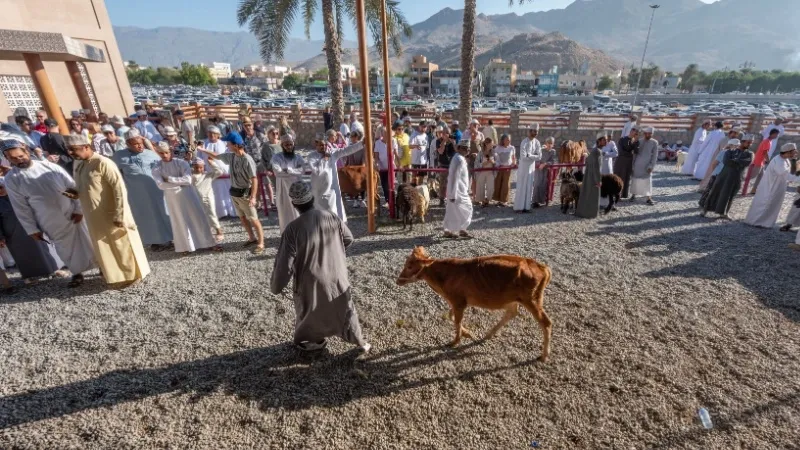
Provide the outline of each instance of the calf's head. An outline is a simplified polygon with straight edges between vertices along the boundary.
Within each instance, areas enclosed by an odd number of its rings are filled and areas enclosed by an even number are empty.
[[[398,285],[403,286],[420,280],[421,272],[433,262],[431,260],[423,247],[415,247],[411,254],[407,259],[405,264],[396,282]]]

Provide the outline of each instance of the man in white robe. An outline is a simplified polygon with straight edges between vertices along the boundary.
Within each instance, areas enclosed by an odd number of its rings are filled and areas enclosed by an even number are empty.
[[[519,164],[516,177],[516,189],[514,199],[513,210],[518,213],[529,212],[532,205],[532,199],[533,193],[536,162],[542,159],[542,152],[541,143],[536,139],[539,129],[539,124],[532,124],[528,130],[528,137],[521,142]]]
[[[699,149],[697,163],[692,177],[697,180],[701,180],[704,178],[708,168],[713,160],[715,152],[723,141],[726,141],[726,135],[723,129],[724,125],[721,121],[717,121],[714,126],[715,130],[708,134],[701,148]]]
[[[354,154],[363,149],[363,141],[358,141],[344,148],[340,148],[327,145],[324,136],[318,136],[315,141],[316,151],[308,155],[307,166],[311,173],[310,181],[317,208],[330,211],[338,215],[342,222],[347,222],[347,218],[342,197],[338,178],[337,161],[350,155]]]
[[[231,185],[230,177],[219,177],[213,180],[212,185],[214,193],[215,205],[215,209],[219,218],[226,217],[236,217],[236,212],[229,192]],[[198,150],[197,155],[207,163],[209,155],[205,152],[210,152],[218,156],[228,151],[227,145],[221,138],[221,129],[214,125],[208,127],[207,132],[207,139],[203,141],[203,145]],[[229,167],[223,162],[218,160],[219,165],[223,171],[223,175],[229,175]],[[208,164],[205,165],[207,172],[211,171],[211,166]]]
[[[163,191],[172,229],[174,249],[178,253],[193,252],[198,249],[212,248],[218,251],[222,248],[217,246],[211,234],[209,225],[200,199],[192,184],[192,177],[190,165],[184,160],[175,158],[169,145],[165,140],[157,145],[157,152],[162,161],[152,169],[152,176],[159,188]]]
[[[209,160],[208,164],[211,170],[207,172],[205,167],[206,163],[201,157],[195,157],[192,162],[192,183],[197,191],[209,224],[215,233],[217,243],[222,243],[224,236],[215,208],[215,201],[212,182],[224,173],[222,168],[217,160]]]
[[[654,205],[652,198],[652,176],[657,160],[659,148],[658,141],[652,138],[654,131],[653,127],[644,127],[643,132],[644,136],[640,143],[638,151],[634,156],[631,183],[631,201],[635,200],[636,196],[645,196],[647,205]]]
[[[629,136],[631,129],[637,125],[637,120],[638,120],[637,116],[633,113],[632,112],[629,116],[629,120],[624,124],[622,131],[621,138],[624,138]]]
[[[299,213],[293,205],[289,196],[289,188],[294,182],[300,181],[304,171],[305,163],[304,159],[299,155],[295,153],[295,143],[292,135],[285,135],[281,137],[281,146],[283,151],[274,155],[272,159],[273,170],[276,177],[276,197],[275,201],[278,211],[279,227],[282,233],[288,224],[298,217]]]
[[[693,175],[696,167],[699,155],[699,152],[704,143],[707,138],[708,131],[712,125],[712,121],[710,119],[706,119],[703,123],[701,127],[696,130],[694,137],[687,154],[682,167],[681,172],[684,175]]]
[[[35,240],[42,241],[51,240],[59,257],[73,274],[69,287],[76,287],[83,283],[84,278],[82,273],[95,267],[93,245],[88,233],[79,200],[69,198],[62,194],[69,190],[74,191],[76,186],[74,181],[61,166],[47,161],[32,161],[29,151],[20,143],[14,140],[7,140],[2,143],[3,154],[13,167],[5,176],[6,187],[13,209],[26,232]]]
[[[606,133],[607,143],[601,150],[602,154],[601,167],[601,175],[613,174],[614,159],[619,156],[617,146],[613,139],[613,133],[609,131]]]
[[[792,143],[786,143],[780,149],[780,154],[771,160],[764,173],[760,187],[754,197],[745,220],[748,225],[765,228],[771,228],[775,226],[782,207],[789,181],[790,182],[800,183],[800,176],[791,175],[790,160],[797,157],[797,145]]]
[[[136,114],[137,118],[137,122],[134,123],[134,127],[138,130],[141,136],[153,143],[156,144],[162,140],[162,137],[153,123],[148,120],[148,113],[144,110],[139,110]]]
[[[470,141],[463,140],[458,143],[457,152],[453,157],[449,166],[446,210],[443,225],[445,238],[470,237],[466,230],[471,222],[473,207],[469,192],[470,186],[468,164],[465,156],[470,152]]]

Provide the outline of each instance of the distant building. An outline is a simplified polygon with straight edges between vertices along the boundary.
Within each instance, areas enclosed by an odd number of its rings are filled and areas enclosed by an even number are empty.
[[[681,81],[681,76],[662,74],[658,77],[654,77],[651,81],[650,90],[653,91],[659,91],[663,93],[678,93],[679,91],[678,87]]]
[[[207,66],[212,77],[216,80],[223,79],[227,79],[232,77],[231,65],[228,63],[213,62]]]
[[[437,64],[430,63],[424,55],[413,56],[410,68],[410,81],[409,86],[414,95],[431,95],[431,73],[439,68]]]
[[[509,63],[497,58],[491,60],[484,70],[485,76],[485,91],[488,96],[496,96],[502,94],[508,94],[514,92],[517,78],[517,65],[514,63]]]
[[[126,114],[132,112],[134,100],[104,0],[47,1],[0,0],[0,9],[5,12],[0,43],[0,116],[4,122],[17,108],[23,108],[33,118],[37,109],[44,109],[65,127],[62,111],[82,109],[107,112],[111,114]]]
[[[558,81],[559,90],[561,93],[574,94],[580,94],[593,92],[595,90],[600,78],[594,75],[581,75],[577,73],[568,73],[566,74],[560,74]]]
[[[462,72],[461,69],[450,68],[448,69],[439,69],[431,72],[431,94],[438,95],[460,95],[460,85]],[[482,75],[476,70],[473,74],[473,78],[472,89],[473,93],[479,93],[482,82]]]
[[[555,73],[546,74],[542,74],[537,76],[536,85],[536,90],[535,94],[538,96],[544,96],[557,95],[559,90],[559,75],[556,71]]]
[[[356,78],[357,71],[355,66],[351,64],[341,64],[341,81],[347,81]]]
[[[525,94],[532,95],[536,92],[536,85],[537,75],[532,71],[521,71],[517,76],[514,92],[521,94]]]

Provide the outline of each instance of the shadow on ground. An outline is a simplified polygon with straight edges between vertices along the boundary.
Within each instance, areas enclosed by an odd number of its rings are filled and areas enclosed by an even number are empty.
[[[191,394],[191,402],[216,392],[232,395],[242,400],[257,402],[262,410],[277,409],[301,410],[316,406],[337,407],[362,398],[380,397],[433,384],[445,382],[453,377],[431,375],[409,381],[404,375],[424,369],[427,374],[436,374],[438,364],[449,364],[456,360],[474,357],[475,349],[483,341],[476,341],[454,350],[438,347],[393,349],[359,360],[355,350],[335,357],[324,351],[313,354],[302,353],[287,343],[153,369],[123,370],[111,372],[96,378],[42,390],[32,390],[0,399],[0,429],[67,415],[86,410],[106,407],[168,393]],[[456,378],[465,379],[512,369],[536,362],[531,360],[488,369],[474,370],[459,374]]]

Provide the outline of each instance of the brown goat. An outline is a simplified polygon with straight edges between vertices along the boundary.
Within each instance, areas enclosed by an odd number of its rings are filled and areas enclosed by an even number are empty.
[[[462,336],[471,337],[470,333],[462,325],[463,315],[467,306],[477,307],[492,310],[504,309],[505,313],[501,320],[489,331],[485,338],[489,339],[518,314],[518,306],[521,305],[531,313],[539,324],[543,332],[543,347],[539,361],[546,361],[550,352],[550,340],[552,332],[552,322],[543,309],[544,292],[551,279],[551,271],[548,266],[531,259],[512,255],[496,255],[465,259],[436,259],[430,258],[423,247],[416,247],[407,259],[404,267],[397,280],[397,284],[401,286],[418,281],[424,281],[437,293],[448,302],[451,309],[450,313],[455,325],[455,338],[449,345],[454,346],[460,342]]]

